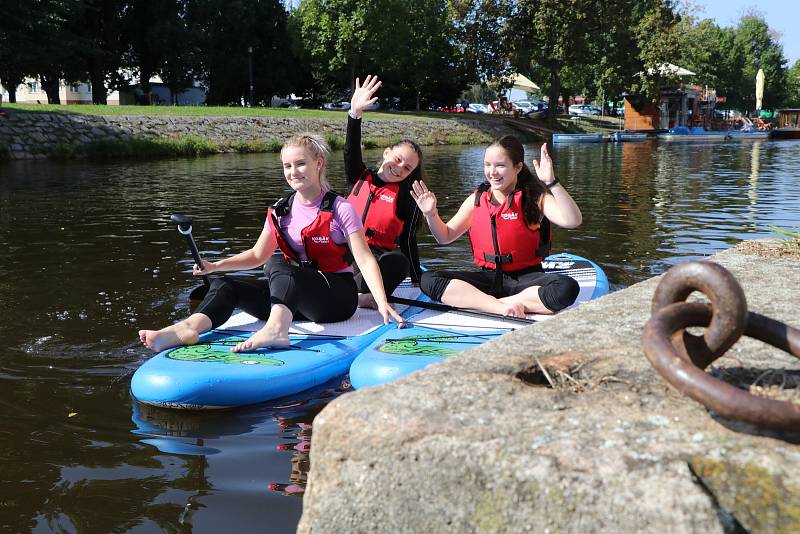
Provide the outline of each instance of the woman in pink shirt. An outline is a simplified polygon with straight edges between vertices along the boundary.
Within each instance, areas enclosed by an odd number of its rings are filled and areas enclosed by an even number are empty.
[[[219,271],[233,271],[249,269],[265,264],[266,279],[242,279],[224,276],[215,279],[205,299],[189,318],[160,330],[139,330],[142,344],[156,352],[178,345],[197,343],[199,335],[223,324],[237,307],[267,322],[265,326],[248,339],[232,348],[233,353],[265,347],[284,347],[289,345],[288,329],[295,315],[317,322],[336,322],[348,319],[357,309],[358,295],[351,264],[354,260],[367,283],[385,323],[403,320],[388,303],[378,265],[366,242],[360,218],[351,204],[331,191],[325,175],[328,146],[322,138],[313,134],[302,134],[291,138],[282,148],[281,157],[285,179],[294,192],[289,197],[280,200],[268,210],[267,220],[257,242],[251,249],[216,262],[203,261],[203,266],[195,265],[194,275],[203,275]],[[282,257],[272,255],[279,247]]]

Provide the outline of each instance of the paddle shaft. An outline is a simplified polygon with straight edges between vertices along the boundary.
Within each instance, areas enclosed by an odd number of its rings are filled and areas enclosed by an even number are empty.
[[[392,296],[388,297],[389,302],[399,304],[445,312],[450,312],[477,317],[494,319],[522,324],[534,324],[536,321],[530,319],[507,316],[495,313],[456,307],[440,303],[420,301]]]
[[[186,216],[178,215],[172,215],[171,220],[177,223],[178,232],[186,237],[191,253],[196,264],[201,268],[203,264],[201,256],[195,241],[192,235],[192,231],[191,218]],[[210,285],[210,281],[207,275],[203,275],[204,287],[203,285],[202,295],[195,295],[202,299],[205,295]],[[189,297],[195,300],[192,296],[200,288],[196,288]]]

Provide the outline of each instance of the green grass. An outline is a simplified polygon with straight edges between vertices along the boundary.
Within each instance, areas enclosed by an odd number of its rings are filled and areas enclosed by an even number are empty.
[[[775,233],[781,234],[793,239],[800,242],[800,228],[795,230],[794,232],[778,227],[773,226],[769,226],[770,230],[771,230]]]
[[[579,116],[579,118],[573,117],[566,115],[560,115],[556,117],[557,127],[567,133],[609,133],[619,130],[623,119],[611,117],[587,116]]]
[[[290,118],[309,118],[346,119],[346,113],[339,111],[329,111],[308,109],[263,108],[259,107],[250,108],[229,106],[178,106],[86,105],[13,104],[3,103],[4,108],[30,112],[95,115],[104,116],[201,116]],[[449,118],[453,117],[442,113],[437,114],[406,112],[370,112],[368,117],[376,119],[387,119],[401,117],[411,120],[421,120],[430,116],[438,118]]]

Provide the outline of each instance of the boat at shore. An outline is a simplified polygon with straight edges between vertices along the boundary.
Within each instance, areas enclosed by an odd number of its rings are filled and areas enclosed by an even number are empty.
[[[732,140],[742,140],[765,139],[772,137],[772,132],[754,129],[755,130],[748,130],[744,131],[740,130],[735,130],[728,132],[729,138]]]
[[[553,143],[594,143],[603,142],[607,140],[603,133],[579,133],[577,134],[553,134],[552,139]]]
[[[800,139],[800,109],[783,109],[779,111],[778,127],[773,132],[773,137],[777,139]]]
[[[655,136],[644,132],[628,131],[618,131],[612,133],[609,137],[611,141],[618,142],[638,142],[645,141],[650,138],[654,138]]]
[[[725,140],[729,138],[729,132],[723,131],[709,131],[699,127],[694,128],[676,127],[665,133],[660,133],[656,136],[659,140],[673,142],[696,142],[719,141]]]

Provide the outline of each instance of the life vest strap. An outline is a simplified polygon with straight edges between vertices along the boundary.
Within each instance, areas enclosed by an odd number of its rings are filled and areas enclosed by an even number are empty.
[[[511,253],[505,254],[492,254],[484,253],[484,260],[488,262],[493,263],[497,266],[504,264],[508,264],[513,262],[512,255]]]

